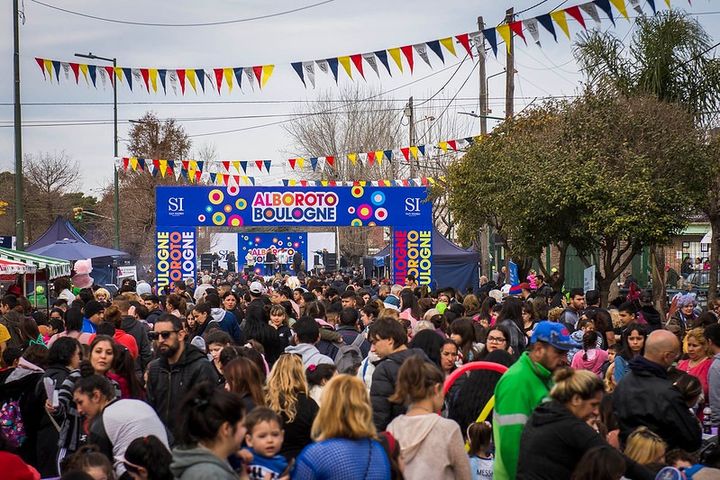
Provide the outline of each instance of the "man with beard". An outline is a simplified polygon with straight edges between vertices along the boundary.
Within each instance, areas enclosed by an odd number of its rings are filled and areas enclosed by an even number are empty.
[[[150,338],[156,342],[156,350],[160,356],[148,365],[147,391],[147,401],[156,411],[160,418],[166,426],[174,426],[175,409],[185,395],[193,386],[202,381],[207,381],[213,384],[217,383],[218,377],[215,369],[204,353],[195,347],[185,343],[186,332],[182,330],[182,324],[180,319],[170,314],[163,314],[155,323],[153,331],[149,333]]]

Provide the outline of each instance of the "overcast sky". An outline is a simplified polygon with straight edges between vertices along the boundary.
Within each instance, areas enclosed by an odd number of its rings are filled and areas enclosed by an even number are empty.
[[[276,64],[275,72],[264,90],[233,89],[232,94],[211,92],[198,95],[149,94],[137,86],[131,93],[125,84],[119,85],[120,156],[126,155],[127,120],[139,118],[150,109],[161,118],[179,118],[196,147],[213,144],[221,160],[282,160],[302,152],[294,152],[292,141],[280,125],[261,126],[286,119],[277,115],[297,112],[301,101],[315,99],[321,91],[334,87],[334,81],[317,72],[317,89],[305,89],[289,63],[366,52],[427,41],[475,30],[477,15],[483,15],[487,25],[497,25],[511,5],[517,12],[533,5],[539,0],[445,0],[441,2],[428,0],[338,0],[287,15],[227,25],[204,27],[157,27],[116,24],[60,12],[29,0],[24,1],[25,23],[20,30],[23,120],[29,123],[23,128],[23,152],[64,151],[80,164],[83,188],[91,195],[112,178],[112,125],[29,126],[41,122],[112,121],[112,87],[76,85],[72,82],[46,83],[33,57],[73,61],[75,52],[117,57],[120,67],[198,68]],[[203,23],[260,16],[314,4],[321,0],[203,0],[140,0],[109,2],[85,0],[42,0],[48,4],[95,16],[139,22],[170,23]],[[369,87],[388,92],[387,98],[397,99],[398,117],[408,97],[427,98],[448,82],[443,92],[417,112],[418,117],[441,112],[457,92],[457,98],[444,115],[457,116],[459,111],[477,111],[478,80],[471,61],[465,62],[449,83],[454,67],[407,86],[402,86],[444,68],[431,51],[432,70],[416,57],[415,74],[376,77],[365,64]],[[572,56],[571,43],[558,31],[558,44],[542,31],[543,49],[517,41],[516,112],[536,97],[577,94],[582,77]],[[0,16],[0,170],[13,169],[12,1],[4,0]],[[672,1],[674,5],[695,14],[714,39],[720,38],[720,13],[717,0]],[[504,115],[504,76],[490,79],[490,104],[494,115]],[[552,0],[521,15],[521,19],[549,12],[562,1]],[[487,75],[503,71],[504,55],[488,57]],[[617,19],[616,33],[629,40],[631,23]],[[479,121],[472,119],[461,136],[479,134]],[[288,178],[278,161],[272,176]],[[252,116],[256,118],[211,120],[206,117]],[[46,105],[47,102],[95,103],[91,105]],[[574,21],[569,24],[574,39],[580,27]],[[222,134],[216,132],[259,126],[259,128]],[[340,85],[350,83],[340,68]],[[454,58],[446,58],[446,67],[458,62]],[[610,22],[603,16],[603,28],[610,28]],[[583,2],[570,0],[563,7]],[[243,103],[272,100],[276,103]],[[200,101],[217,103],[191,104]]]

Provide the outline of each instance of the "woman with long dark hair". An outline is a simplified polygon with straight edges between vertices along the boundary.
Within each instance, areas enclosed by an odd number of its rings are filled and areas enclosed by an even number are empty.
[[[506,327],[510,333],[510,340],[509,342],[512,356],[517,359],[524,350],[527,343],[527,338],[524,331],[524,325],[522,315],[522,303],[519,299],[512,297],[508,297],[503,303],[502,308],[495,324]]]
[[[607,375],[610,375],[612,370],[612,386],[617,385],[620,381],[629,371],[628,363],[637,356],[642,356],[644,352],[645,343],[648,334],[645,326],[637,323],[630,323],[622,333],[620,349],[616,355],[612,367],[608,369]]]
[[[247,340],[255,340],[263,346],[265,359],[271,365],[275,363],[282,352],[281,340],[276,329],[269,325],[270,316],[268,307],[262,309],[262,318],[256,318],[256,316],[248,315],[245,320],[243,328]]]
[[[151,435],[137,438],[130,443],[125,452],[123,463],[125,469],[134,480],[175,480],[170,470],[170,464],[172,460],[172,456],[170,452],[158,437]]]
[[[471,318],[462,317],[455,320],[450,324],[450,337],[455,343],[460,351],[460,361],[464,364],[477,360],[482,350],[482,346],[476,343],[475,330]]]
[[[255,363],[251,360],[245,357],[239,357],[232,360],[223,367],[223,373],[226,381],[225,385],[225,389],[237,394],[241,397],[247,413],[251,411],[257,406],[265,406],[265,400],[263,392],[263,376]]]
[[[419,305],[418,300],[412,290],[405,288],[400,293],[400,318],[410,321],[413,328],[420,319],[422,319],[422,312]]]

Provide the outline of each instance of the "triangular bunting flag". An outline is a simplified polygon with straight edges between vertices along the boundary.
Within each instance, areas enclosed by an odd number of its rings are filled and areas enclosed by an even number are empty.
[[[107,74],[109,79],[110,79],[111,85],[114,83],[114,68],[111,66],[105,66],[104,69]]]
[[[120,67],[115,67],[114,72],[115,70],[115,77],[121,84],[123,81],[123,76],[124,78],[123,69]]]
[[[197,161],[197,169],[201,171],[204,171],[204,161]]]
[[[327,187],[329,182],[327,181],[329,180],[321,180],[321,184],[323,187]]]
[[[187,80],[190,84],[194,92],[197,93],[197,86],[196,71],[192,69],[186,69],[186,72],[185,70]]]
[[[412,156],[416,159],[420,158],[419,157],[419,147],[415,146],[411,146],[410,145],[409,150]]]
[[[311,61],[301,63],[305,72],[305,75],[309,81],[313,88],[315,88],[315,72],[314,68],[315,64]]]
[[[420,44],[416,44],[412,46],[418,54],[422,59],[428,66],[432,67],[431,63],[430,63],[427,51],[427,45],[424,43]]]
[[[130,166],[133,171],[136,171],[138,166],[138,161],[136,157],[130,157]]]
[[[473,32],[469,34],[470,41],[472,46],[474,46],[479,56],[485,57],[485,51],[484,38],[482,32],[476,31],[478,32]]]
[[[362,77],[364,79],[365,79],[362,62],[363,58],[361,54],[358,54],[350,56],[350,58],[353,64]]]
[[[509,25],[510,30],[516,34],[518,36],[523,39],[524,43],[527,44],[523,31],[523,22],[520,20],[512,22],[510,22]]]
[[[356,165],[357,161],[357,154],[355,153],[351,153],[347,154],[347,156],[348,160],[353,164],[351,165]]]
[[[138,158],[138,168],[141,170],[145,170],[146,162],[144,158]]]
[[[128,157],[124,157],[122,158],[123,168],[125,170],[127,170],[129,165],[129,159]]]
[[[504,24],[496,26],[496,30],[497,32],[503,40],[506,46],[507,51],[510,52],[511,50],[511,37],[512,33],[508,24]]]
[[[536,17],[537,21],[549,32],[552,34],[557,43],[557,38],[553,21],[549,14],[544,14]]]
[[[243,71],[245,73],[245,77],[250,84],[252,89],[254,90],[255,79],[255,75],[252,67],[245,67],[244,66]]]
[[[456,140],[448,140],[447,143],[447,145],[455,151],[457,151],[457,144]]]
[[[409,147],[402,147],[400,150],[404,157],[406,161],[409,161]]]
[[[256,167],[257,165],[258,170],[262,171],[263,165],[263,161],[261,160],[256,160],[255,163]]]
[[[87,85],[89,82],[88,83],[89,70],[88,65],[84,64],[79,64],[79,68],[85,79]]]
[[[146,91],[149,93],[150,86],[149,81],[149,73],[148,69],[142,68],[140,70],[141,77],[146,87]]]
[[[325,159],[327,165],[328,165],[334,169],[335,167],[335,157],[333,156],[327,156]]]
[[[378,165],[382,165],[382,163],[384,156],[384,152],[383,150],[379,150],[375,152],[375,158],[378,163]]]
[[[312,157],[310,158],[311,166],[312,170],[315,172],[318,164],[318,158],[316,157]]]
[[[290,64],[300,78],[304,86],[308,86],[305,84],[304,75],[304,71],[302,62],[294,62]]]
[[[384,50],[381,50],[373,52],[375,55],[385,67],[389,75],[392,76],[392,74],[389,65],[388,59],[387,57],[388,51]]]
[[[274,65],[264,65],[263,64],[262,69],[261,89],[265,87],[269,80],[274,70]]]
[[[230,161],[222,161],[223,168],[228,172],[230,171]]]
[[[263,67],[261,66],[253,66],[252,69],[254,75],[261,89],[262,89],[261,81],[262,77],[262,73]]]
[[[443,64],[444,64],[444,57],[442,51],[441,45],[440,44],[440,40],[435,40],[427,42],[427,46],[437,55]]]
[[[289,184],[289,180],[285,179],[282,179],[283,186],[286,186],[286,188]]]
[[[341,56],[337,58],[338,61],[346,72],[350,79],[352,79],[352,74],[350,62],[350,57],[348,56]]]
[[[45,79],[47,79],[45,71],[45,66],[44,59],[43,59],[36,57],[34,58],[41,69],[41,70]],[[77,81],[77,77],[76,75],[76,79]]]
[[[304,168],[304,164],[305,160],[303,157],[299,157],[297,160],[297,163],[300,168]]]
[[[291,168],[292,169],[294,170],[296,165],[296,161],[298,161],[294,158],[289,158],[291,159],[288,159],[289,164]]]
[[[447,153],[448,147],[448,142],[444,141],[440,141],[438,145],[441,150],[445,153]]]
[[[248,173],[247,172],[248,161],[240,161],[240,165],[244,173]]]
[[[375,152],[373,151],[367,153],[367,161],[369,166],[371,166],[374,164],[375,158]]]
[[[223,70],[225,82],[228,88],[228,93],[231,93],[233,88],[233,82],[234,72],[232,68],[224,68]]]
[[[76,85],[79,81],[79,64],[75,63],[69,63],[70,67],[73,72],[76,81]],[[129,78],[128,82],[131,83],[131,81]]]
[[[157,79],[158,73],[157,69],[148,69],[150,83],[155,93],[157,92]]]
[[[496,32],[494,28],[489,28],[482,31],[485,38],[488,42],[496,58],[497,56],[497,41]]]
[[[291,186],[295,186],[297,184],[297,180],[293,179],[291,179],[288,181],[288,185]]]
[[[167,70],[165,69],[158,69],[158,77],[159,77],[164,94],[168,93],[167,92],[166,87],[166,80]]]
[[[337,84],[338,80],[338,58],[328,58],[326,60],[328,64],[336,82]]]
[[[598,24],[602,23],[601,22],[596,6],[593,2],[589,2],[584,4],[579,5],[579,8],[594,20]]]
[[[447,49],[449,53],[450,53],[455,57],[457,57],[455,50],[454,42],[452,37],[448,37],[444,38],[439,40],[439,41],[441,45]]]
[[[176,72],[178,78],[178,82],[180,86],[182,96],[183,94],[184,96],[185,90],[186,70],[182,69],[177,69]]]
[[[462,34],[455,37],[459,43],[463,46],[467,53],[472,59],[473,57],[472,50],[470,46],[469,36],[466,32],[466,34]]]
[[[96,66],[94,65],[88,65],[88,72],[92,82],[93,86],[96,86]]]
[[[565,12],[578,22],[583,28],[583,29],[587,29],[584,18],[578,6],[572,6],[565,9]],[[640,0],[635,0],[638,1]]]
[[[233,69],[233,73],[235,77],[238,87],[238,88],[242,89],[243,68],[241,67],[236,67],[234,68]]]
[[[402,52],[406,59],[408,63],[411,73],[413,72],[414,65],[413,52],[413,48],[410,44],[406,46],[400,47],[401,52]]]
[[[240,161],[232,161],[232,164],[236,172],[240,173]]]
[[[264,163],[266,170],[269,174],[271,166],[272,162],[271,160],[265,160]]]
[[[362,58],[369,64],[378,77],[379,77],[379,72],[376,59],[374,53],[364,53],[366,54],[362,54]]]
[[[329,65],[327,61],[328,60],[316,60],[315,62],[320,70],[325,74],[329,74]]]
[[[421,155],[424,156],[425,154],[425,145],[420,145],[417,147]]]
[[[392,48],[387,50],[391,57],[394,61],[401,73],[403,73],[403,69],[401,57],[400,48],[395,47],[397,48]]]
[[[52,61],[48,59],[44,59],[43,61],[44,67],[48,74],[49,79],[52,80],[53,76],[52,74],[53,70],[53,66]],[[93,69],[95,68],[93,65]]]
[[[566,17],[564,10],[555,11],[550,13],[551,18],[553,19],[569,39],[571,39]]]
[[[205,91],[204,87],[205,79],[205,71],[202,69],[195,69],[196,78],[203,92]]]
[[[387,149],[389,150],[384,150],[383,155],[384,153],[384,157],[389,161],[392,161],[393,157],[393,150],[391,149]]]
[[[611,2],[616,8],[626,19],[627,20],[629,20],[626,7],[625,2],[624,0],[610,0]]]
[[[657,13],[656,9],[655,0],[647,0],[650,5],[653,12],[653,15]]]
[[[525,29],[530,33],[532,37],[534,42],[539,46],[541,45],[540,40],[538,24],[539,24],[537,18],[531,18],[524,21]]]
[[[609,0],[593,0],[593,3],[602,10],[608,17],[615,26],[615,22],[614,17],[611,6]]]

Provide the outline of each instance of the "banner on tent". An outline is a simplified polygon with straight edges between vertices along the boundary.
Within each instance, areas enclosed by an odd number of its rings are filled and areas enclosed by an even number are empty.
[[[394,283],[404,285],[406,277],[413,274],[419,285],[430,285],[432,278],[432,228],[427,229],[395,229],[393,236],[393,265]]]
[[[156,281],[158,289],[168,286],[172,282],[196,276],[196,233],[194,228],[158,226],[156,234]]]
[[[228,226],[232,227],[269,226],[412,226],[431,218],[431,203],[425,201],[427,194],[425,187],[248,187],[174,186],[157,188],[157,224],[177,226]]]

